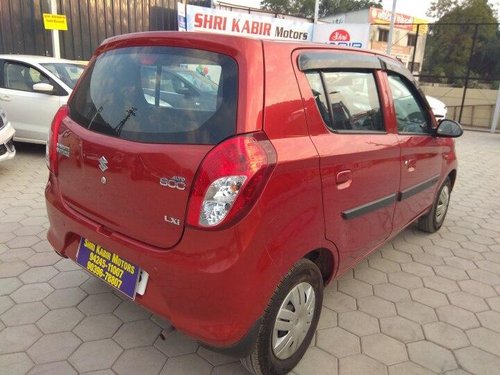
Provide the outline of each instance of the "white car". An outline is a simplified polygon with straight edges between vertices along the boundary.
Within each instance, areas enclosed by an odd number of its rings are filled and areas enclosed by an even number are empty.
[[[0,109],[0,162],[11,159],[15,156],[16,152],[15,147],[13,142],[13,138],[15,133],[15,131],[8,120],[5,112]]]
[[[16,131],[15,141],[45,144],[53,117],[60,106],[66,103],[78,79],[84,70],[85,63],[42,56],[14,55],[0,55],[0,77],[4,77],[0,82],[0,105],[8,114],[12,125]]]
[[[426,98],[435,116],[437,121],[444,119],[447,115],[447,108],[446,104],[439,100],[431,96],[426,96]]]

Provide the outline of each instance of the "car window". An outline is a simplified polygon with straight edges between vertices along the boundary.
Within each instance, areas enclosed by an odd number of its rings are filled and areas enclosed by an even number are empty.
[[[410,85],[413,85],[400,76],[391,73],[388,77],[396,114],[398,129],[398,133],[423,134],[430,134],[430,124],[427,113],[423,108],[420,102],[413,93]]]
[[[41,65],[47,69],[53,74],[60,79],[69,87],[72,89],[74,88],[85,67],[83,64],[69,63],[42,63]]]
[[[71,117],[84,126],[94,131],[121,138],[135,141],[161,143],[181,143],[214,144],[235,133],[236,129],[237,85],[237,66],[235,61],[225,55],[199,50],[170,47],[131,47],[109,51],[99,56],[84,78],[69,105]],[[200,65],[204,67],[201,73],[196,70]],[[201,81],[204,85],[195,84]]]
[[[30,66],[13,62],[6,62],[4,65],[4,87],[10,89],[23,91],[34,92],[33,85],[39,83],[50,83],[49,78],[45,74]]]
[[[319,110],[328,128],[333,131],[379,132],[385,131],[375,79],[372,73],[368,72],[352,72],[340,71],[332,72],[329,71],[325,72],[313,72],[307,73],[307,77],[317,104]]]

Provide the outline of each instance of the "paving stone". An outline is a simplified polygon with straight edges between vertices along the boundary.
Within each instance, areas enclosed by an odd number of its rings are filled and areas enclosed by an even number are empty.
[[[71,306],[71,308],[67,308],[52,310],[45,315],[36,323],[39,328],[45,333],[54,333],[67,331],[71,331],[85,316],[77,309]]]
[[[10,249],[6,251],[0,255],[0,262],[8,263],[9,262],[13,262],[24,261],[31,257],[35,253],[32,249],[28,248],[17,248],[15,249]]]
[[[19,288],[22,284],[20,280],[18,278],[14,277],[10,277],[8,278],[2,278],[0,284],[0,296],[2,296],[10,294]],[[1,308],[0,309],[0,315],[1,313]],[[1,301],[1,297],[0,300]]]
[[[417,254],[413,256],[414,261],[419,263],[423,265],[432,266],[443,265],[444,263],[442,259],[442,257],[426,253],[421,253],[423,254]],[[432,275],[434,275],[434,272],[432,272]],[[425,276],[429,276],[431,275],[427,275]]]
[[[52,266],[58,262],[61,258],[57,253],[53,252],[45,252],[43,253],[39,253],[35,254],[25,261],[32,267],[51,266]]]
[[[484,298],[493,297],[497,295],[494,289],[490,286],[475,280],[466,280],[464,281],[459,281],[458,284],[462,290],[471,294]]]
[[[33,225],[31,226],[23,226],[13,232],[16,236],[23,236],[36,235],[42,232],[46,232],[45,228],[42,226],[37,225]],[[17,211],[20,208],[16,208]],[[32,208],[28,208],[29,211]]]
[[[461,280],[465,280],[469,279],[469,277],[466,273],[466,272],[460,269],[446,265],[442,265],[438,266],[435,266],[434,269],[437,275],[448,279],[457,281]]]
[[[0,279],[14,277],[19,275],[26,271],[29,267],[24,261],[16,261],[18,262],[0,263]]]
[[[33,267],[29,269],[19,276],[19,279],[24,283],[37,283],[46,282],[55,276],[58,272],[54,267],[50,266],[43,267]]]
[[[400,264],[390,260],[382,258],[376,258],[374,259],[369,259],[369,264],[370,268],[376,269],[378,270],[386,273],[399,272],[401,271],[401,266]],[[411,257],[410,260],[411,262]]]
[[[472,261],[454,256],[450,257],[443,258],[444,262],[448,265],[459,269],[465,270],[476,269],[477,267]]]
[[[479,252],[467,249],[454,249],[456,250],[452,250],[452,251],[455,256],[473,261],[477,261],[484,260],[484,257]]]
[[[457,368],[457,364],[453,355],[450,351],[435,344],[427,341],[421,341],[408,344],[408,352],[410,359],[414,362],[435,372],[443,372]]]
[[[338,282],[338,291],[342,292],[355,298],[359,298],[371,295],[373,295],[372,286],[368,284],[358,280],[354,279],[339,279]]]
[[[11,298],[17,303],[33,302],[42,300],[50,294],[51,294],[54,289],[47,283],[36,283],[24,285],[11,294]]]
[[[201,346],[198,349],[197,354],[214,366],[217,366],[237,362],[239,362],[237,358],[222,354],[208,349]],[[305,353],[307,354],[311,350],[315,349],[317,348],[312,348]]]
[[[61,272],[52,279],[50,283],[54,288],[58,289],[74,287],[79,286],[90,277],[82,270],[76,270],[72,271]]]
[[[437,320],[437,317],[433,309],[429,307],[418,302],[410,301],[405,301],[396,304],[396,308],[399,315],[403,317],[407,318],[421,324],[429,323]]]
[[[90,341],[111,338],[123,323],[118,318],[111,314],[101,314],[87,317],[80,322],[74,329],[73,331],[78,337],[84,341]]]
[[[39,253],[44,253],[49,252],[51,253],[55,251],[47,240],[43,240],[33,246],[31,246],[32,249]]]
[[[424,285],[428,288],[433,289],[440,292],[446,293],[450,293],[455,291],[459,291],[460,289],[455,281],[444,278],[436,275],[437,276],[429,276],[423,278]]]
[[[298,375],[308,375],[312,374],[319,375],[338,375],[338,360],[334,356],[330,355],[323,351],[317,348],[312,347],[308,350],[298,365],[294,368],[293,372]]]
[[[500,314],[499,312],[491,311],[487,311],[479,313],[476,315],[483,326],[499,333],[500,333]]]
[[[347,312],[339,314],[338,321],[339,326],[350,332],[360,336],[370,335],[379,332],[379,327],[377,319],[362,312],[358,311],[354,311],[352,312]]]
[[[391,248],[385,248],[381,250],[382,256],[384,258],[392,261],[398,263],[405,263],[412,262],[412,257],[406,253],[401,251],[396,250]]]
[[[338,323],[338,320],[337,313],[325,307],[323,307],[318,324],[317,328],[318,330],[328,328],[336,327]]]
[[[470,345],[469,341],[467,337],[463,331],[457,328],[446,323],[440,322],[434,322],[423,326],[424,331],[427,339],[436,343],[444,347],[453,350]]]
[[[121,345],[124,349],[128,349],[143,346],[152,345],[158,337],[162,329],[150,320],[142,320],[140,321],[129,322],[122,325],[113,337],[116,342]]]
[[[387,283],[387,275],[382,272],[372,268],[356,268],[354,271],[355,278],[368,284],[374,285],[376,284]]]
[[[30,303],[16,304],[10,309],[1,315],[1,318],[7,326],[15,326],[34,323],[44,315],[46,314],[48,310],[47,307],[40,302],[32,302]]]
[[[404,344],[390,337],[383,334],[374,334],[376,335],[366,336],[361,338],[362,352],[386,365],[391,365],[403,362],[408,360],[406,349]]]
[[[471,343],[476,347],[483,350],[495,355],[500,356],[500,334],[498,333],[482,327],[473,329],[467,331],[467,335],[469,338]]]
[[[35,236],[18,236],[4,243],[11,249],[22,248],[30,247],[40,242],[39,238]]]
[[[174,331],[168,335],[165,339],[157,338],[154,344],[155,347],[169,357],[175,357],[183,355],[191,354],[196,352],[198,348],[198,343],[192,339],[184,335],[178,331]]]
[[[500,285],[500,275],[487,271],[480,269],[476,269],[472,270],[468,270],[467,272],[469,275],[471,279],[484,283],[488,285],[495,286]]]
[[[449,301],[454,305],[463,308],[472,312],[479,312],[484,311],[489,309],[485,301],[481,298],[465,292],[456,292],[448,295]]]
[[[359,355],[355,355],[339,359],[339,375],[364,375],[368,374],[373,375],[383,375],[387,374],[387,370],[385,366],[379,362],[365,355],[361,354]]]
[[[435,307],[443,306],[449,304],[445,294],[436,291],[431,289],[425,288],[416,289],[411,291],[411,296],[414,300],[423,304],[434,308]]]
[[[89,294],[94,294],[107,293],[113,291],[112,287],[107,284],[101,280],[95,277],[91,277],[81,285],[80,288]]]
[[[0,314],[1,314],[8,310],[15,304],[13,300],[8,296],[0,296]]]
[[[148,319],[152,314],[137,304],[129,300],[125,300],[118,306],[114,312],[115,315],[119,317],[122,321],[127,322],[131,321]]]
[[[101,294],[89,295],[77,306],[81,311],[87,315],[95,315],[109,313],[113,312],[116,308],[121,302],[120,298],[111,293],[103,293]]]
[[[64,360],[70,356],[82,342],[71,332],[61,332],[63,333],[47,334],[40,338],[27,352],[34,361],[39,364]]]
[[[333,355],[338,358],[349,356],[360,353],[360,342],[358,337],[341,328],[334,328],[318,331],[317,335],[316,344],[317,347]]]
[[[420,325],[414,322],[396,315],[395,317],[392,317],[380,319],[381,332],[398,340],[404,343],[407,343],[417,341],[424,339],[424,336]]]
[[[124,351],[113,366],[113,369],[116,373],[126,375],[128,374],[133,375],[139,374],[144,375],[155,375],[159,373],[167,359],[165,355],[152,347],[145,347]],[[204,360],[197,356],[193,355],[191,358],[181,357],[179,358],[183,358],[186,366],[177,368],[176,371],[171,372],[171,374],[189,373],[196,374],[203,373],[196,371],[202,369],[195,366],[189,366],[188,362],[194,363],[201,362],[205,363],[210,372],[212,367]]]
[[[398,364],[389,367],[389,375],[433,375],[436,374],[432,371],[424,368],[412,362],[409,361]]]
[[[386,283],[387,284],[374,285],[374,294],[379,297],[392,302],[396,302],[407,301],[411,299],[408,290],[402,288],[392,284]]]
[[[33,361],[24,353],[12,353],[10,354],[0,354],[0,373],[8,375],[22,374],[26,374],[34,365]]]
[[[499,312],[500,312],[500,297],[493,297],[486,299],[486,300],[491,309],[496,311]]]
[[[480,375],[484,374],[493,375],[497,370],[500,366],[500,358],[489,353],[472,346],[460,349],[455,352],[456,357],[459,364],[463,368],[471,373]]]
[[[225,365],[218,366],[213,368],[211,375],[249,375],[248,371],[244,369],[242,365],[238,363],[234,363]],[[171,375],[169,374],[163,373],[160,375]]]
[[[481,269],[495,274],[500,275],[500,264],[498,263],[494,263],[494,261],[486,260],[484,261],[480,261],[476,262],[477,266]],[[496,260],[497,257],[500,261],[500,253],[496,253],[488,252],[489,253],[484,253],[484,258],[488,259],[492,258],[491,254],[495,255],[492,257]]]
[[[34,325],[23,325],[16,327],[8,327],[0,332],[0,354],[12,353],[24,351],[26,350],[42,336],[42,334],[38,328]]]
[[[69,358],[69,362],[73,365],[78,372],[83,372],[92,371],[110,368],[123,351],[117,343],[110,339],[101,340],[83,343]]]
[[[66,307],[71,307],[77,305],[88,295],[79,288],[69,288],[65,289],[58,289],[53,292],[47,297],[43,301],[49,308],[54,309]]]
[[[423,287],[423,283],[421,278],[406,272],[397,272],[388,274],[389,279],[390,283],[406,289],[413,289]]]
[[[439,318],[439,320],[453,325],[462,329],[468,329],[472,328],[479,327],[479,323],[474,314],[468,311],[458,307],[451,305],[446,305],[448,306],[443,306],[436,309],[436,312]]]
[[[65,271],[69,271],[80,270],[81,268],[80,266],[70,259],[60,258],[60,260],[55,263],[54,267],[60,271],[62,272]]]
[[[324,294],[323,305],[338,313],[356,310],[356,300],[352,297],[340,292],[328,292]]]
[[[77,373],[71,366],[68,362],[64,361],[55,362],[38,365],[34,366],[28,374],[29,375],[52,375],[50,374],[58,375],[56,374],[65,375],[72,375]]]
[[[389,302],[379,297],[375,296],[369,296],[358,299],[359,310],[378,318],[387,317],[396,315],[396,311],[395,306],[392,302]]]

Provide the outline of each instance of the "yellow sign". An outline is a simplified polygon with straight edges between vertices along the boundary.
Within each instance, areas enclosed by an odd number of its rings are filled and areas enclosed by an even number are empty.
[[[67,24],[67,20],[65,15],[43,13],[44,28],[47,30],[68,30]]]
[[[420,25],[418,28],[419,33],[420,35],[427,34],[428,32],[429,27],[428,26],[429,21],[428,20],[416,17],[413,17],[413,31],[416,32],[417,30],[417,24],[421,24]]]

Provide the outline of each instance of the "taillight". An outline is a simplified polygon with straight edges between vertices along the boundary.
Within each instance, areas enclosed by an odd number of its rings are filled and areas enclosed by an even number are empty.
[[[47,166],[52,173],[57,174],[58,170],[57,165],[57,143],[59,131],[60,126],[63,120],[68,114],[68,109],[67,105],[62,105],[56,113],[52,121],[46,146],[46,160]]]
[[[192,226],[208,228],[227,225],[241,217],[249,211],[265,185],[276,163],[276,152],[267,137],[261,132],[228,139],[211,150],[202,163],[198,171],[191,193],[188,210],[187,223]]]

